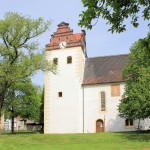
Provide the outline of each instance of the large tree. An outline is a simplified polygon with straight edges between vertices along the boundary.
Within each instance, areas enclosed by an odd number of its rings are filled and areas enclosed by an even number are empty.
[[[0,20],[0,117],[4,104],[5,97],[10,87],[15,83],[19,82],[23,79],[27,77],[30,77],[35,74],[37,70],[42,69],[43,69],[45,62],[43,53],[39,53],[38,48],[38,44],[34,39],[43,33],[48,30],[51,23],[50,21],[44,22],[43,18],[33,19],[29,18],[31,17],[21,15],[17,13],[13,13],[9,12],[10,13],[6,13],[3,20]],[[49,67],[49,64],[47,69],[52,69],[50,65]]]
[[[85,27],[89,29],[92,29],[93,24],[98,21],[99,18],[101,17],[107,21],[107,24],[110,24],[111,27],[110,27],[109,31],[114,32],[124,32],[122,31],[126,30],[126,22],[125,24],[126,19],[130,18],[131,19],[131,23],[134,27],[138,27],[139,23],[138,19],[141,18],[144,20],[149,20],[150,18],[150,1],[148,0],[82,0],[82,2],[86,10],[81,13],[83,14],[80,14],[81,20],[79,20],[79,24],[81,27]],[[94,23],[92,22],[93,20],[94,22]]]
[[[143,39],[141,39],[134,43],[130,50],[129,59],[129,61],[125,68],[123,72],[123,77],[126,81],[124,94],[120,102],[119,107],[120,116],[125,118],[137,120],[136,119],[140,120],[143,119],[150,117],[150,32],[147,37]]]
[[[42,91],[40,87],[36,86],[34,86],[30,78],[26,78],[18,82],[17,82],[10,86],[6,95],[4,102],[4,110],[6,115],[7,113],[7,118],[11,118],[12,122],[11,130],[13,134],[14,132],[14,118],[19,116],[24,119],[37,120],[39,120],[40,115],[40,111],[41,99]]]

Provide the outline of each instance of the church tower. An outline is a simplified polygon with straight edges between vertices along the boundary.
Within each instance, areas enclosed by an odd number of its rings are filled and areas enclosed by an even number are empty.
[[[57,73],[55,74],[51,72],[45,72],[45,79],[44,83],[45,87],[44,110],[45,114],[44,115],[44,133],[83,133],[83,108],[82,87],[81,87],[83,79],[84,66],[86,54],[86,49],[85,34],[84,30],[80,33],[74,34],[70,28],[68,23],[63,22],[58,25],[57,30],[52,36],[49,44],[46,45],[46,59],[51,62],[57,66]]]

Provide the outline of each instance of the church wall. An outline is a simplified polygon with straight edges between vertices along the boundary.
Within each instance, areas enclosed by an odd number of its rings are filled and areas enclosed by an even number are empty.
[[[83,71],[82,68],[84,61],[83,56],[82,58],[83,53],[81,47],[74,47],[76,48],[58,49],[60,50],[48,51],[46,52],[46,56],[48,60],[53,60],[53,58],[58,58],[58,64],[57,73],[55,76],[52,72],[47,72],[45,75],[45,104],[44,108],[45,112],[45,123],[44,132],[47,133],[81,133],[82,131],[82,122],[83,122],[81,114],[82,114],[82,102],[81,93],[82,95],[81,87]],[[72,56],[72,64],[68,64],[66,63],[67,59],[68,56]],[[59,97],[58,92],[62,92],[62,97]]]
[[[112,90],[110,85],[118,85],[118,83],[114,84],[106,84],[84,85],[82,86],[84,59],[84,55],[80,47],[70,48],[60,50],[48,51],[46,52],[46,56],[48,60],[52,60],[54,58],[58,58],[58,71],[56,75],[48,71],[45,75],[45,105],[44,109],[45,113],[45,122],[44,133],[96,133],[96,121],[100,119],[104,124],[104,131],[108,132],[123,131],[131,131],[136,130],[138,125],[138,121],[134,121],[134,126],[130,127],[125,127],[125,119],[119,117],[117,109],[118,109],[118,105],[124,90],[124,83],[120,83],[120,96],[111,97]],[[105,92],[106,96],[106,110],[101,112],[100,102],[100,92]],[[141,121],[141,129],[148,129],[150,125],[150,119],[145,119],[147,120]],[[67,64],[66,59],[68,56],[72,56],[73,60],[72,64]],[[58,93],[60,90],[63,94],[63,97],[58,97]]]
[[[91,85],[84,85],[84,132],[87,133],[95,133],[96,131],[96,121],[100,119],[101,120],[103,121],[104,125],[104,131],[108,132],[115,131],[125,131],[136,130],[132,127],[128,128],[125,127],[125,123],[124,119],[119,117],[117,107],[119,103],[119,99],[121,99],[121,95],[123,94],[124,89],[124,85],[122,82],[120,85],[120,96],[115,97],[111,97],[111,84],[107,84]],[[100,92],[103,92],[101,91],[105,92],[106,98],[106,109],[105,111],[101,111],[101,107]]]
[[[138,121],[134,121],[127,119],[125,122],[125,119],[119,117],[118,109],[119,101],[124,91],[124,82],[119,83],[97,84],[94,85],[93,83],[102,82],[117,82],[122,81],[121,75],[121,71],[127,62],[127,55],[112,56],[88,59],[85,65],[86,41],[86,34],[84,30],[80,33],[73,34],[73,30],[70,28],[68,23],[63,22],[58,25],[57,31],[51,36],[50,43],[46,45],[46,59],[52,62],[54,58],[58,58],[57,73],[55,74],[49,71],[45,72],[44,87],[45,88],[44,92],[44,133],[91,133],[100,132],[131,131],[136,130],[138,125]],[[147,130],[145,129],[150,129],[150,118],[145,120],[141,121],[141,128]],[[68,55],[72,57],[72,63],[67,64],[67,59]],[[90,85],[84,85],[86,84],[92,84]]]

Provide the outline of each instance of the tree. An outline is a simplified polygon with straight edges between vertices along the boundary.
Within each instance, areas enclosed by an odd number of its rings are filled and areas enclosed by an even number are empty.
[[[28,77],[30,77],[35,74],[37,70],[42,69],[48,69],[52,70],[54,69],[50,64],[48,65],[45,61],[43,53],[39,53],[38,48],[38,43],[32,39],[34,39],[40,35],[48,30],[51,23],[50,21],[44,22],[42,18],[34,19],[29,18],[31,17],[26,17],[21,15],[17,13],[12,13],[10,12],[5,14],[4,19],[5,20],[0,20],[0,117],[4,105],[4,101],[7,93],[10,87],[14,84]]]
[[[6,113],[9,114],[9,118],[11,118],[12,122],[11,132],[14,133],[14,118],[19,116],[23,118],[24,119],[37,120],[39,119],[40,111],[41,99],[41,95],[42,91],[41,91],[40,87],[34,86],[32,83],[30,78],[25,78],[27,79],[23,79],[23,80],[12,85],[10,87],[8,90],[7,94],[4,101],[4,108]]]
[[[43,87],[42,96],[41,94],[41,99],[40,112],[39,122],[42,126],[41,131],[44,131],[44,89]]]
[[[87,9],[80,14],[81,20],[79,20],[79,24],[82,28],[83,26],[89,29],[92,29],[92,21],[96,21],[97,22],[100,17],[101,17],[106,20],[107,20],[107,24],[110,24],[111,26],[109,30],[109,31],[113,32],[115,31],[120,33],[126,30],[126,27],[125,22],[127,18],[131,18],[131,23],[134,27],[138,27],[139,24],[138,21],[140,13],[142,12],[142,17],[140,17],[144,20],[149,20],[150,18],[150,1],[148,0],[82,0],[83,6]]]
[[[124,94],[120,102],[119,107],[120,116],[125,118],[132,119],[136,120],[137,118],[139,120],[148,118],[150,115],[150,67],[150,32],[147,37],[143,39],[141,39],[134,43],[130,50],[129,58],[129,62],[126,66],[123,72],[123,77],[125,81],[126,79],[125,90]]]

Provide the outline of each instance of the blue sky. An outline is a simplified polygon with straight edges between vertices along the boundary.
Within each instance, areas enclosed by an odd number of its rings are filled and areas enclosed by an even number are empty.
[[[52,24],[50,28],[50,31],[48,31],[38,38],[38,40],[40,44],[40,49],[44,48],[46,44],[48,44],[52,33],[56,31],[57,27],[58,24],[63,21],[68,23],[70,24],[70,28],[74,30],[74,33],[82,32],[80,31],[85,28],[82,28],[78,27],[78,22],[80,18],[79,15],[84,9],[81,0],[44,0],[40,1],[34,0],[1,0],[0,3],[0,19],[3,19],[4,14],[7,12],[17,12],[23,15],[30,15],[32,19],[33,18],[36,18],[41,17],[45,20],[52,20]],[[111,55],[121,54],[125,54],[129,53],[129,49],[133,43],[139,39],[144,37],[147,35],[148,31],[147,23],[141,20],[140,21],[140,25],[138,28],[134,28],[129,24],[130,20],[127,21],[127,31],[123,33],[117,34],[116,33],[112,34],[113,33],[108,32],[109,27],[104,20],[100,19],[99,18],[99,22],[94,26],[92,30],[86,30],[87,47],[87,51],[88,57],[102,56]],[[34,76],[33,81],[34,83],[42,86],[43,84],[43,73],[38,71],[37,75]]]

